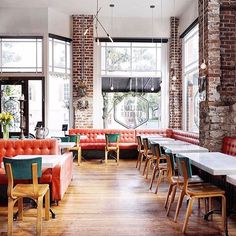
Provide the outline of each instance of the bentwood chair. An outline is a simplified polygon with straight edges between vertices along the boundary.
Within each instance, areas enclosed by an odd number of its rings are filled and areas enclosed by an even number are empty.
[[[117,165],[119,165],[119,148],[120,134],[105,134],[106,145],[105,146],[105,164],[107,164],[108,158],[109,153],[112,152],[116,154],[116,157],[115,158],[117,162]]]
[[[167,207],[167,217],[169,214],[170,210],[175,198],[177,186],[178,187],[182,190],[182,188],[184,181],[182,176],[175,175],[177,168],[173,154],[167,150],[166,151],[167,168],[168,170],[167,175],[167,179],[169,183],[169,187],[164,205],[166,209]],[[192,175],[190,179],[189,177],[189,184],[196,184],[201,183],[204,181],[197,175]],[[181,201],[183,201],[184,194],[186,193],[182,192],[181,193],[183,196],[180,200]],[[175,222],[177,219],[177,213],[176,213],[175,218]],[[182,205],[182,202],[179,204]],[[179,209],[176,211],[179,212]]]
[[[182,172],[182,173],[184,180],[183,186],[183,190],[186,194],[189,200],[182,230],[183,233],[187,232],[186,231],[189,218],[191,216],[193,203],[194,199],[206,198],[209,199],[216,197],[221,198],[221,209],[222,223],[223,229],[226,233],[227,229],[226,216],[226,204],[225,191],[211,184],[205,183],[193,185],[189,185],[189,180],[192,176],[190,161],[188,158],[184,157],[179,157],[178,160],[180,172]]]
[[[137,147],[138,155],[137,161],[136,164],[136,168],[139,168],[139,170],[141,166],[141,162],[143,155],[144,151],[142,141],[141,136],[136,136],[137,141],[138,145]]]
[[[38,178],[40,178],[42,174],[42,160],[41,156],[36,158],[22,160],[10,158],[3,158],[5,168],[8,179],[8,187],[7,191],[8,197],[8,236],[11,236],[13,232],[13,212],[15,203],[18,202],[18,219],[23,220],[23,198],[29,198],[33,200],[37,203],[37,226],[36,228],[38,236],[42,236],[42,220],[43,200],[45,196],[45,220],[49,220],[50,195],[49,184],[38,184]],[[31,183],[18,184],[14,185],[14,180],[31,180]]]
[[[153,154],[152,163],[151,163],[153,166],[153,170],[151,179],[149,188],[151,191],[153,183],[157,173],[158,173],[157,184],[156,188],[155,193],[157,193],[159,186],[161,182],[164,178],[166,175],[167,171],[167,167],[166,158],[165,154],[162,154],[161,152],[160,145],[157,143],[153,144],[151,144],[151,150]],[[165,161],[161,163],[162,160],[164,160]]]

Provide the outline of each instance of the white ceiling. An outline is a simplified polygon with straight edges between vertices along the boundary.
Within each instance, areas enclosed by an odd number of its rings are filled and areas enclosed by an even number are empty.
[[[99,13],[100,16],[107,17],[111,15],[111,9],[108,4],[112,3],[116,5],[113,9],[113,17],[127,17],[131,18],[150,17],[152,13],[150,6],[152,4],[156,6],[153,12],[155,18],[160,18],[162,12],[162,17],[164,18],[172,16],[180,17],[192,2],[198,0],[99,0],[99,7],[102,7]],[[0,0],[0,7],[7,8],[36,8],[47,7],[55,9],[59,11],[70,15],[75,14],[96,14],[96,6],[97,0]],[[162,11],[161,9],[161,1],[162,3]]]

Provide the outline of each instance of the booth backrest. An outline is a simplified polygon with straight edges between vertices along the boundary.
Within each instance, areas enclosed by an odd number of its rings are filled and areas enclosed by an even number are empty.
[[[136,135],[135,134],[135,130],[128,130],[110,129],[70,129],[69,132],[70,135],[79,133],[81,135],[81,139],[80,142],[83,143],[105,143],[105,134],[120,134],[120,143],[135,143],[135,139]],[[85,137],[87,138],[83,138],[83,135],[87,136]]]
[[[197,145],[199,145],[199,134],[195,133],[193,133],[185,131],[177,130],[173,130],[172,133],[171,139],[172,138],[179,140],[184,141]]]
[[[236,156],[236,137],[224,137],[223,142],[222,148],[222,152],[226,154]]]
[[[137,129],[135,130],[136,136],[140,135],[138,136],[142,135],[144,136],[147,135],[160,135],[166,137],[171,137],[172,135],[172,129]]]
[[[58,140],[54,139],[32,139],[18,140],[10,139],[6,140],[4,139],[0,139],[0,163],[2,163],[3,156],[4,157],[12,157],[18,155],[49,155],[58,154],[58,149],[59,151],[58,144]]]

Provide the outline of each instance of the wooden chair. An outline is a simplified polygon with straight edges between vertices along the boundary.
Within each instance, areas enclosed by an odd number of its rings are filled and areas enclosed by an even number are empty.
[[[144,151],[142,141],[141,136],[136,136],[137,141],[138,145],[137,148],[138,152],[138,156],[136,164],[136,169],[137,167],[140,171],[141,165],[141,161],[143,158]]]
[[[152,158],[152,153],[150,149],[150,144],[149,146],[148,138],[144,138],[143,140],[143,144],[144,150],[143,155],[142,155],[140,163],[144,162],[143,161],[144,158],[145,160],[145,162],[143,170],[143,175],[145,175],[145,172],[148,165],[149,160]]]
[[[158,143],[152,144],[151,145],[151,149],[154,156],[151,162],[150,161],[150,166],[152,163],[153,167],[153,170],[151,179],[149,188],[151,191],[153,183],[157,173],[158,173],[157,184],[155,192],[156,194],[158,191],[158,189],[161,182],[165,176],[167,172],[167,166],[166,159],[165,155],[161,153],[161,149],[159,144]],[[166,162],[161,163],[161,160],[163,160]]]
[[[187,232],[186,231],[187,226],[189,218],[192,212],[192,208],[194,199],[206,198],[221,197],[222,201],[221,203],[222,217],[222,223],[224,232],[227,232],[226,213],[226,204],[225,191],[211,184],[205,183],[194,185],[189,185],[189,180],[192,176],[191,167],[189,159],[184,157],[180,157],[178,158],[179,166],[180,168],[184,179],[183,190],[186,194],[189,200],[182,230],[183,233]]]
[[[170,152],[167,149],[166,151],[167,169],[168,169],[167,174],[167,179],[169,183],[169,186],[165,202],[164,207],[167,208],[167,217],[169,214],[170,210],[175,198],[176,192],[177,187],[180,187],[181,191],[184,182],[183,177],[175,174],[177,170],[176,163],[175,165],[174,155]],[[196,184],[201,183],[204,181],[197,175],[192,175],[191,179],[190,177],[189,180],[189,184]],[[175,222],[177,219],[177,214],[175,217]],[[183,191],[182,194],[184,193]]]
[[[8,180],[8,187],[7,191],[8,195],[8,236],[11,236],[13,233],[13,212],[15,203],[18,202],[18,214],[19,220],[23,220],[23,198],[29,198],[33,200],[37,203],[37,235],[40,236],[42,235],[42,219],[43,199],[45,196],[45,220],[49,220],[50,196],[49,184],[38,184],[38,178],[40,178],[42,174],[42,160],[41,156],[36,158],[22,160],[9,158],[3,158],[4,163]],[[14,180],[32,180],[32,184],[16,184],[14,187]]]
[[[117,163],[118,166],[119,164],[119,146],[120,134],[105,134],[106,143],[105,148],[105,164],[107,164],[108,158],[109,151],[110,152],[115,152],[116,154],[116,158],[115,156]]]

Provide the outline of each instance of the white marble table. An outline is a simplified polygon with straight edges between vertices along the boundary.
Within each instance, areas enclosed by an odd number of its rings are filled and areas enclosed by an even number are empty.
[[[160,146],[169,145],[169,144],[172,145],[190,145],[192,144],[183,141],[175,140],[150,140],[151,145],[152,144],[156,144],[156,143],[160,145]]]
[[[147,137],[149,142],[158,141],[174,141],[176,140],[171,138],[165,137]]]
[[[227,182],[235,186],[236,186],[236,174],[232,175],[227,175],[226,180]]]
[[[37,157],[42,157],[42,168],[53,168],[59,163],[62,161],[62,156],[60,155],[42,155],[38,154],[40,155],[18,155],[14,157],[11,158],[16,159],[21,159],[19,160],[29,159]]]
[[[191,164],[199,168],[212,175],[229,175],[236,174],[236,158],[232,156],[224,154],[224,153],[217,152],[197,153],[190,153],[184,152],[186,153],[179,153],[180,156],[188,157],[191,161]]]
[[[191,153],[195,152],[197,153],[202,152],[206,152],[210,151],[208,149],[197,145],[191,144],[185,144],[181,145],[183,144],[175,145],[169,144],[166,144],[162,145],[165,150],[170,150],[173,154],[177,154],[181,152],[186,152]]]
[[[66,148],[70,148],[74,146],[75,146],[75,142],[59,142],[59,144],[58,144],[60,149]]]

